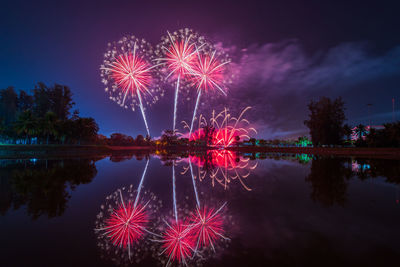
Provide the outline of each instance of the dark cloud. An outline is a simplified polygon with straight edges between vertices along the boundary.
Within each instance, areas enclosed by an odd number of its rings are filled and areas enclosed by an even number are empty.
[[[289,40],[284,42],[253,45],[245,49],[240,50],[234,46],[228,49],[233,56],[232,71],[236,76],[235,81],[231,86],[228,98],[224,99],[219,99],[216,106],[228,106],[233,113],[237,113],[247,106],[253,106],[252,111],[248,114],[253,122],[258,126],[260,136],[268,138],[297,136],[308,131],[303,124],[307,116],[307,104],[311,99],[315,99],[321,96],[327,96],[336,97],[365,84],[378,80],[384,80],[400,74],[400,46],[395,47],[383,54],[372,54],[368,46],[364,43],[343,43],[325,51],[319,51],[310,55],[306,53],[299,42],[295,40]]]

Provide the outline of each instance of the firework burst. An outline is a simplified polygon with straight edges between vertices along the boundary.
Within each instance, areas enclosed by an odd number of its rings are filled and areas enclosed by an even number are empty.
[[[163,249],[162,254],[165,253],[168,257],[168,261],[166,265],[168,266],[171,261],[178,261],[178,263],[182,263],[187,265],[187,259],[191,257],[193,252],[194,243],[194,239],[191,230],[191,225],[185,224],[179,221],[174,221],[171,225],[166,222],[167,226],[166,230],[163,234],[162,240],[163,246],[162,244]]]
[[[147,191],[141,192],[149,161],[147,161],[144,171],[137,190],[133,190],[133,185],[119,189],[112,194],[106,197],[106,202],[101,207],[101,211],[97,216],[95,231],[98,237],[98,244],[101,249],[116,262],[131,262],[132,259],[137,262],[144,256],[146,251],[155,250],[155,248],[149,240],[145,238],[147,235],[154,236],[159,236],[150,230],[155,228],[161,222],[154,215],[158,213],[162,204],[153,193]]]
[[[195,251],[199,249],[204,248],[211,247],[214,252],[215,250],[215,243],[221,239],[228,240],[228,238],[223,235],[224,231],[223,226],[224,222],[221,213],[222,209],[225,207],[226,203],[224,203],[219,209],[215,210],[211,208],[206,207],[200,208],[198,205],[196,212],[191,221],[192,225],[192,232],[196,240],[196,244]]]
[[[205,38],[199,35],[190,29],[186,28],[170,33],[169,31],[166,36],[162,38],[162,42],[157,46],[156,53],[157,57],[156,62],[164,64],[160,71],[165,73],[165,81],[169,81],[171,79],[176,82],[174,98],[174,107],[173,130],[176,131],[177,104],[180,87],[185,86],[184,83],[188,81],[189,76],[192,75],[194,66],[196,59],[196,53],[200,50],[205,49],[205,46],[210,46],[205,42]]]
[[[114,246],[121,246],[129,249],[132,243],[136,242],[142,238],[144,234],[148,221],[148,216],[145,210],[147,204],[144,206],[140,205],[140,204],[135,207],[132,203],[128,202],[126,205],[122,200],[121,203],[114,211],[111,216],[106,222],[106,226],[100,230],[104,230],[106,235],[110,238]]]
[[[109,93],[110,99],[114,101],[122,107],[126,108],[130,107],[134,111],[136,106],[139,106],[145,123],[147,133],[150,137],[150,133],[145,113],[145,109],[144,104],[150,105],[158,101],[160,97],[165,94],[159,86],[159,74],[154,68],[158,66],[152,64],[153,56],[153,47],[143,39],[139,39],[134,36],[127,36],[116,42],[108,44],[108,49],[104,56],[104,61],[100,68],[102,81],[106,87],[105,91]]]
[[[241,140],[249,139],[251,133],[257,133],[254,127],[249,127],[250,123],[245,117],[244,119],[245,113],[252,107],[247,107],[236,117],[232,116],[227,108],[226,108],[219,113],[216,113],[213,109],[211,118],[208,121],[201,113],[198,119],[196,118],[191,121],[198,120],[198,127],[193,132],[189,132],[189,140],[194,141],[206,138],[210,141],[209,145],[214,147],[223,148],[229,147]],[[182,121],[184,129],[190,130],[191,126],[190,127],[186,121]],[[213,136],[206,136],[205,128],[209,127],[209,134]],[[180,133],[180,135],[185,136],[185,133]]]
[[[193,82],[197,89],[197,97],[193,114],[189,135],[192,133],[194,121],[196,116],[202,92],[202,91],[206,92],[215,91],[217,90],[221,93],[226,96],[228,91],[224,85],[224,73],[225,69],[224,66],[229,63],[229,60],[219,60],[216,55],[216,49],[211,54],[211,55],[203,53],[203,54],[197,49],[197,59],[194,65],[192,73],[193,78]]]
[[[207,178],[209,178],[213,187],[217,184],[221,185],[225,190],[228,189],[231,182],[238,180],[243,187],[248,191],[252,191],[250,187],[246,185],[245,181],[250,175],[253,170],[257,168],[258,163],[252,163],[250,159],[242,157],[233,151],[227,150],[209,150],[206,154],[202,156],[190,155],[188,159],[188,165],[183,167],[182,175],[190,171],[194,184],[194,179],[195,179],[201,182]]]

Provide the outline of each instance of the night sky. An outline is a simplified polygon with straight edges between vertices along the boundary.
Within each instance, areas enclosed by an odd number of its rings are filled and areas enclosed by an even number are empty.
[[[58,83],[68,85],[74,93],[74,99],[81,115],[94,117],[98,123],[102,134],[108,135],[114,132],[121,132],[135,136],[146,131],[140,113],[122,109],[109,99],[100,80],[99,69],[108,42],[116,41],[126,34],[132,34],[144,38],[156,46],[167,30],[173,31],[185,27],[192,28],[216,42],[220,42],[231,54],[233,64],[241,69],[241,76],[230,88],[228,99],[220,99],[214,108],[229,107],[233,115],[248,105],[254,106],[247,116],[259,130],[258,138],[268,138],[298,136],[307,132],[303,122],[307,117],[306,103],[321,96],[337,97],[342,96],[346,104],[346,114],[350,124],[368,123],[367,104],[371,102],[372,124],[376,125],[392,121],[392,97],[396,99],[397,110],[396,115],[400,119],[400,21],[398,1],[332,1],[248,1],[131,1],[2,1],[0,8],[0,88],[11,86],[30,91],[39,80],[48,84]],[[166,97],[146,111],[152,136],[159,136],[163,129],[172,128],[173,89],[168,88]],[[191,104],[181,103],[178,120],[187,119],[188,110],[193,110]],[[202,105],[201,112],[206,115],[212,111],[210,105]]]

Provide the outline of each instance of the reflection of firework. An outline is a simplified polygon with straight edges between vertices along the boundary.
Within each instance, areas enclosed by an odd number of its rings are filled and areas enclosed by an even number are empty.
[[[196,240],[196,246],[195,250],[203,248],[211,247],[214,252],[215,250],[215,244],[218,240],[223,239],[227,240],[228,238],[223,235],[224,231],[223,226],[223,219],[220,213],[223,208],[225,207],[226,203],[224,203],[218,210],[214,211],[214,209],[206,207],[201,208],[197,207],[196,213],[192,218],[192,231]]]
[[[217,114],[213,110],[211,118],[208,123],[204,116],[200,114],[198,121],[198,128],[189,135],[189,139],[192,141],[201,140],[205,138],[211,141],[209,145],[216,147],[228,147],[233,145],[241,140],[248,139],[250,138],[250,132],[257,133],[257,132],[253,127],[249,127],[249,121],[244,118],[244,114],[252,107],[246,107],[239,115],[238,117],[234,117],[229,113],[227,108]],[[190,126],[184,121],[183,122],[184,128],[190,130]],[[208,134],[212,136],[208,136],[204,129],[208,129]]]
[[[192,256],[193,249],[194,245],[194,240],[191,234],[191,226],[183,223],[179,221],[172,223],[171,225],[167,223],[168,228],[163,235],[162,241],[164,250],[163,249],[162,254],[165,253],[168,255],[168,261],[166,265],[168,266],[170,262],[176,260],[181,263],[187,264],[186,260]]]
[[[137,104],[140,107],[147,131],[150,136],[146,118],[144,112],[144,100],[149,105],[159,100],[159,95],[163,96],[163,91],[159,86],[159,82],[157,77],[157,73],[151,63],[153,50],[150,44],[143,39],[139,39],[134,36],[127,36],[116,42],[108,44],[108,50],[104,56],[104,61],[100,68],[102,81],[106,86],[105,91],[110,94],[110,98],[124,108],[130,107],[134,111]]]
[[[182,173],[183,175],[190,170],[193,176],[202,182],[208,176],[212,182],[212,186],[215,186],[215,183],[220,184],[224,189],[228,189],[229,184],[234,180],[238,180],[247,191],[251,191],[251,189],[246,185],[244,181],[257,166],[257,163],[251,164],[250,158],[243,158],[233,151],[227,150],[209,150],[206,155],[202,157],[193,155],[189,155],[189,166],[185,167]]]
[[[160,223],[156,216],[162,204],[153,193],[147,191],[141,192],[142,198],[137,198],[138,192],[133,189],[133,185],[119,189],[112,194],[106,197],[106,201],[101,207],[101,212],[97,215],[97,219],[95,225],[95,230],[98,240],[98,245],[103,251],[103,255],[118,264],[128,264],[133,261],[138,262],[146,256],[148,252],[155,250],[154,246],[147,236],[151,236],[155,235],[152,231]]]
[[[110,217],[106,222],[106,227],[102,229],[115,246],[121,246],[129,249],[131,244],[140,240],[143,236],[145,230],[148,223],[148,216],[145,210],[147,205],[142,207],[140,204],[135,207],[132,203],[128,202],[126,205],[121,199],[121,204],[114,211]]]

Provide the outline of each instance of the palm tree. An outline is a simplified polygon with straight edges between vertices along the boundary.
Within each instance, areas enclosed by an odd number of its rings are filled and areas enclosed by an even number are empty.
[[[346,140],[349,140],[352,133],[352,131],[351,127],[347,124],[346,123],[343,127],[343,133],[346,137]]]
[[[57,134],[57,125],[58,121],[57,116],[54,112],[48,111],[43,118],[40,123],[40,128],[42,135],[44,135],[46,138],[46,144],[49,144],[49,140],[50,136],[56,136]]]
[[[359,124],[356,128],[356,133],[358,137],[358,140],[362,140],[362,137],[365,136],[365,135],[367,132],[366,128],[363,124]]]
[[[78,139],[78,144],[80,145],[82,140],[88,141],[92,140],[94,141],[97,136],[97,133],[99,129],[99,127],[93,118],[79,118],[74,120],[74,130],[75,134],[74,134]]]
[[[32,112],[29,110],[27,110],[21,113],[20,113],[14,125],[15,131],[20,135],[24,135],[25,137],[25,144],[30,143],[28,138],[36,133],[37,133],[38,128],[37,130],[38,125],[37,120],[34,116]]]

